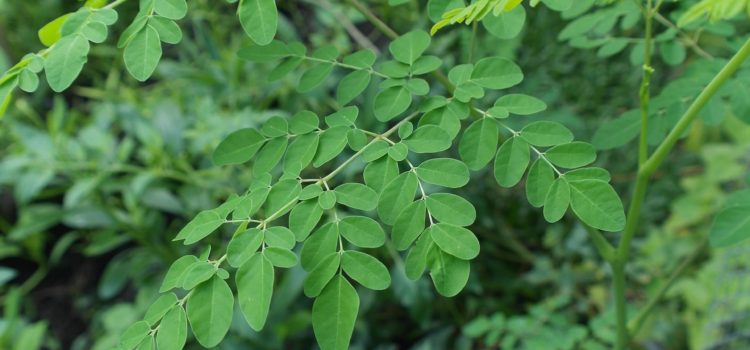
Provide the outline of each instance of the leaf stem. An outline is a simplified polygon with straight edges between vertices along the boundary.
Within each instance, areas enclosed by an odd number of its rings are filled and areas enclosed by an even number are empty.
[[[400,35],[391,28],[384,22],[377,17],[368,7],[357,0],[346,0],[356,9],[374,26],[389,38],[393,40],[397,38]]]

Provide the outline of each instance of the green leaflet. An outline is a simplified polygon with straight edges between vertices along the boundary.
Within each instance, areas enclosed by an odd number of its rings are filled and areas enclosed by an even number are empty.
[[[285,136],[288,134],[288,130],[289,128],[287,120],[279,116],[275,116],[266,121],[261,128],[260,131],[264,136],[271,138]]]
[[[415,281],[420,278],[427,266],[428,260],[428,254],[434,244],[430,235],[426,234],[422,234],[419,238],[414,246],[409,251],[405,260],[405,272],[408,279]]]
[[[348,74],[340,81],[336,91],[336,99],[339,104],[344,105],[350,102],[364,91],[370,83],[371,77],[369,71],[359,70],[358,71],[354,71]]]
[[[262,244],[263,240],[263,234],[260,229],[253,228],[241,232],[237,234],[232,238],[227,247],[227,261],[231,266],[236,268],[241,266],[256,253]]]
[[[470,272],[470,265],[468,261],[459,259],[443,251],[434,244],[429,250],[427,258],[429,263],[431,277],[438,293],[446,297],[451,297],[457,295],[467,283]]]
[[[198,286],[194,291],[187,303],[187,316],[194,334],[199,343],[203,346],[209,348],[213,347],[219,344],[225,336],[229,329],[231,323],[234,304],[234,297],[231,290],[224,280],[215,275],[212,279]]]
[[[568,183],[563,177],[559,177],[551,185],[545,198],[544,205],[543,214],[546,220],[551,223],[559,221],[564,215],[570,203],[570,199],[571,195],[570,191],[570,187]]]
[[[319,139],[319,135],[316,133],[309,133],[297,137],[288,147],[283,166],[285,172],[292,173],[299,173],[312,162],[318,147]]]
[[[64,23],[71,15],[71,13],[67,13],[49,22],[41,28],[38,32],[38,36],[42,44],[47,47],[51,46],[61,39],[62,35],[61,28]]]
[[[178,20],[183,18],[187,13],[188,8],[187,5],[186,0],[154,0],[154,10],[160,15],[166,18],[174,20]]]
[[[418,128],[405,140],[401,141],[413,152],[418,153],[437,153],[448,149],[451,145],[451,139],[449,134],[438,126],[430,125],[426,125]]]
[[[361,68],[370,68],[374,63],[376,59],[376,55],[372,50],[368,49],[363,49],[345,56],[342,60],[344,64],[350,65]]]
[[[281,160],[288,146],[288,138],[283,136],[274,138],[265,143],[256,156],[253,169],[257,173],[261,173],[270,172]]]
[[[293,208],[288,204],[295,201],[301,191],[301,185],[297,180],[291,179],[287,180],[282,180],[276,183],[271,189],[266,200],[265,206],[266,214],[267,216],[276,215],[280,215]]]
[[[182,32],[180,28],[175,21],[169,19],[164,17],[154,16],[148,19],[148,25],[155,29],[157,32],[161,41],[165,43],[172,44],[178,44],[182,39]]]
[[[275,0],[240,0],[238,8],[238,14],[242,27],[246,33],[253,41],[259,45],[265,45],[270,43],[276,34],[278,21],[278,15]]]
[[[359,151],[363,149],[368,145],[369,141],[368,137],[365,132],[359,129],[351,129],[347,134],[347,141],[350,148],[355,151]]]
[[[610,175],[608,171],[602,168],[594,167],[590,167],[586,168],[581,168],[569,171],[564,174],[565,179],[570,182],[591,179],[604,181],[608,183],[611,179]]]
[[[156,345],[159,350],[182,350],[187,340],[187,317],[184,309],[180,305],[175,305],[166,313],[161,322],[156,337]]]
[[[390,43],[389,50],[394,58],[400,62],[411,65],[419,58],[430,45],[431,38],[429,34],[423,31],[413,31],[402,35]]]
[[[537,121],[539,122],[530,123],[521,130],[520,136],[530,144],[535,146],[544,147],[554,146],[569,143],[573,140],[574,137],[571,131],[561,124],[556,122],[544,121]]]
[[[333,278],[333,279],[314,302],[312,310],[312,322],[315,335],[321,350],[344,350],[348,349],[358,312],[359,306],[359,298],[356,291],[343,276],[339,275]]]
[[[431,184],[437,185],[450,188],[458,188],[462,187],[468,183],[470,175],[468,167],[463,162],[449,158],[436,158],[422,162],[415,170],[417,175],[421,180]]]
[[[283,58],[288,57],[294,53],[292,51],[287,44],[278,40],[274,40],[264,45],[254,45],[242,47],[238,53],[238,57],[255,62],[270,62],[282,59]]]
[[[511,39],[516,37],[522,30],[526,19],[526,12],[523,6],[519,6],[508,12],[503,12],[496,15],[486,16],[481,22],[489,33],[500,39]]]
[[[87,57],[90,47],[88,40],[80,34],[73,34],[61,38],[50,52],[45,61],[45,71],[48,83],[54,92],[60,92],[68,88],[78,76],[87,61]]]
[[[505,187],[511,187],[517,184],[523,176],[530,160],[530,151],[529,146],[526,141],[519,137],[512,137],[502,144],[497,153],[494,164],[494,176],[499,185]]]
[[[300,78],[297,89],[299,92],[303,93],[311,91],[323,82],[331,73],[333,69],[333,63],[319,63],[314,65],[305,71]]]
[[[303,289],[305,295],[312,298],[318,296],[328,283],[336,274],[339,269],[341,260],[341,253],[335,252],[324,257],[308,275],[304,282]]]
[[[468,226],[474,223],[476,216],[476,210],[470,202],[463,198],[454,194],[446,193],[433,193],[426,197],[426,204],[430,214],[436,219],[441,222],[459,226]]]
[[[394,86],[379,92],[376,96],[374,102],[373,112],[379,121],[384,122],[391,120],[404,112],[408,109],[412,102],[412,95],[404,86]]]
[[[357,118],[359,114],[359,108],[355,106],[347,106],[325,117],[325,123],[331,128],[339,126],[354,127]]]
[[[495,106],[505,108],[509,113],[519,115],[528,115],[541,112],[547,109],[545,102],[535,97],[522,94],[509,94],[503,96],[495,102]]]
[[[255,254],[237,270],[236,277],[236,282],[238,294],[239,307],[246,321],[254,330],[259,331],[263,329],[267,318],[272,297],[274,280],[274,271],[271,262],[261,254]]]
[[[296,244],[295,235],[291,230],[283,226],[272,226],[274,227],[269,227],[263,231],[265,243],[270,247],[277,247],[289,250],[293,249]]]
[[[312,112],[308,111],[302,111],[297,113],[290,119],[289,126],[289,131],[295,134],[306,134],[311,132],[315,130],[319,127],[320,122],[318,116]]]
[[[582,221],[590,226],[600,230],[613,232],[623,230],[625,223],[625,215],[623,206],[617,194],[609,184],[603,181],[597,180],[583,180],[570,183],[571,203],[571,207],[575,213]]]
[[[311,271],[326,257],[335,252],[338,242],[338,225],[335,223],[327,223],[314,232],[304,243],[300,254],[302,267],[307,271]]]
[[[194,289],[197,286],[212,277],[217,271],[217,267],[210,263],[204,260],[197,261],[187,268],[185,272],[181,275],[180,285],[183,289],[188,290]]]
[[[493,120],[489,118],[483,118],[472,123],[464,132],[459,145],[459,153],[462,159],[471,170],[478,170],[484,167],[491,161],[497,147],[498,137],[497,123]]]
[[[144,316],[144,320],[148,322],[151,325],[155,324],[161,320],[165,315],[177,302],[177,296],[173,293],[167,293],[161,295],[157,300],[152,303],[147,310]]]
[[[442,64],[442,60],[435,56],[420,56],[414,63],[411,68],[413,75],[420,75],[432,72],[438,69]]]
[[[555,11],[559,11],[561,12],[570,9],[574,2],[573,0],[541,0],[546,6]]]
[[[183,274],[189,266],[198,261],[197,257],[190,255],[186,255],[188,256],[183,256],[178,259],[174,261],[168,270],[164,278],[161,286],[159,292],[163,293],[179,286],[179,283]]]
[[[274,266],[282,268],[291,268],[297,265],[298,261],[296,254],[290,250],[285,248],[277,247],[270,247],[266,249],[262,253]]]
[[[414,199],[418,184],[417,176],[412,172],[406,172],[401,174],[385,186],[380,196],[377,209],[379,217],[385,224],[392,225],[403,209],[411,203]]]
[[[389,157],[393,159],[398,162],[405,160],[407,157],[409,152],[409,148],[403,143],[401,142],[389,147],[388,152]]]
[[[374,161],[368,164],[365,168],[363,174],[365,184],[377,192],[379,192],[391,181],[399,175],[399,170],[397,162],[388,157],[386,157]]]
[[[246,128],[235,131],[228,135],[216,148],[212,156],[213,160],[216,165],[222,165],[241,164],[251,159],[258,151],[262,147],[266,140],[257,130],[250,128]]]
[[[443,223],[437,223],[428,228],[425,233],[430,235],[433,240],[441,250],[462,260],[470,260],[475,258],[479,253],[480,247],[479,242],[475,235],[467,229],[459,226]]]
[[[374,140],[369,146],[365,148],[362,154],[362,159],[366,162],[371,162],[379,159],[388,153],[389,147],[388,143],[383,140]]]
[[[504,58],[494,57],[480,59],[475,65],[471,75],[471,81],[479,85],[484,88],[491,89],[503,89],[511,87],[519,83],[523,80],[523,74],[518,66],[513,62]]]
[[[318,205],[324,210],[329,210],[333,208],[336,204],[337,199],[336,197],[336,193],[332,191],[324,191],[318,198]]]
[[[339,203],[355,209],[366,211],[372,210],[377,207],[378,199],[378,194],[371,188],[365,185],[357,183],[346,183],[335,188],[336,197]]]
[[[596,154],[592,145],[587,143],[577,141],[556,146],[550,149],[545,152],[545,157],[555,165],[565,168],[576,168],[593,163],[596,159]]]
[[[347,144],[347,134],[349,130],[349,127],[343,126],[337,126],[326,130],[320,135],[320,139],[318,145],[318,149],[313,160],[313,166],[317,168],[321,166],[336,157],[343,151]]]
[[[338,222],[339,232],[348,241],[356,246],[363,248],[376,248],[382,246],[385,241],[385,234],[381,226],[374,220],[368,217],[360,216],[350,216],[344,218]]]
[[[215,210],[207,210],[201,212],[184,227],[177,235],[174,240],[184,240],[184,245],[192,244],[204,238],[218,228],[225,222],[225,218],[221,217]]]
[[[150,329],[149,324],[145,321],[138,321],[127,328],[123,333],[120,338],[121,339],[120,346],[125,349],[133,349],[144,340],[147,336]]]
[[[297,241],[300,242],[306,239],[315,227],[322,217],[323,211],[317,203],[317,200],[308,200],[299,204],[290,212],[289,221],[289,228],[295,235]]]
[[[142,82],[148,79],[154,72],[162,56],[162,48],[158,32],[151,25],[147,25],[135,35],[125,48],[124,53],[124,62],[129,73],[136,79]]]
[[[356,251],[345,251],[342,256],[342,267],[345,273],[366,288],[374,290],[383,290],[388,288],[391,282],[391,278],[388,270],[383,263],[371,255]]]
[[[155,339],[151,336],[147,336],[136,348],[136,350],[154,350],[155,348]]]
[[[406,250],[417,238],[425,229],[426,202],[423,200],[417,200],[406,207],[398,216],[392,227],[391,233],[391,237],[395,247],[398,250]]]
[[[538,158],[532,165],[529,171],[526,183],[526,195],[528,200],[531,205],[537,208],[543,206],[550,187],[555,179],[554,170],[544,159]]]
[[[448,133],[451,140],[457,136],[461,129],[461,123],[458,117],[457,117],[447,108],[438,108],[427,113],[420,118],[419,125],[420,127],[426,125],[436,125]]]

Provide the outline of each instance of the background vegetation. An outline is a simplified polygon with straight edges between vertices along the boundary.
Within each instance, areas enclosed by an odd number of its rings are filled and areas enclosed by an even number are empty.
[[[210,159],[214,148],[228,133],[306,108],[325,116],[335,104],[328,92],[338,78],[329,79],[326,86],[304,94],[296,93],[294,76],[268,83],[272,66],[239,60],[236,53],[249,42],[233,15],[235,5],[209,0],[191,0],[189,16],[180,22],[185,35],[179,45],[165,45],[164,57],[153,78],[142,84],[126,74],[120,52],[111,45],[94,45],[83,75],[63,94],[53,93],[44,83],[36,94],[17,93],[0,127],[0,288],[4,312],[0,321],[0,349],[111,349],[125,328],[140,318],[156,296],[167,267],[190,249],[171,240],[199,211],[217,206],[231,194],[246,190],[251,176],[238,167],[216,167]],[[608,349],[615,338],[613,307],[609,293],[610,272],[575,219],[548,225],[526,199],[522,186],[501,190],[487,174],[477,174],[462,194],[476,206],[478,220],[472,228],[482,243],[482,252],[474,262],[468,287],[454,299],[440,297],[426,278],[412,283],[395,267],[391,289],[377,293],[361,290],[360,315],[351,346],[363,349],[450,349],[473,348],[532,349]],[[708,226],[731,192],[747,187],[750,144],[750,79],[741,73],[707,107],[652,182],[644,213],[644,233],[635,237],[632,262],[626,272],[631,282],[627,303],[640,307],[682,260],[694,254],[685,272],[634,338],[643,349],[742,349],[750,346],[747,332],[750,288],[747,284],[747,245],[721,249],[705,249]],[[577,9],[559,13],[543,7],[527,8],[525,29],[513,39],[502,39],[478,25],[442,28],[428,51],[450,66],[488,55],[506,56],[519,64],[527,78],[511,91],[531,93],[547,102],[548,110],[530,120],[556,120],[574,131],[577,139],[590,140],[602,150],[596,165],[611,170],[618,193],[629,193],[638,156],[627,124],[611,124],[637,109],[643,50],[641,13],[633,1],[599,2],[582,0]],[[696,1],[665,2],[656,23],[656,53],[652,86],[655,130],[666,131],[686,106],[677,102],[697,93],[741,44],[748,28],[746,16],[713,23],[702,19],[678,31],[673,25]],[[331,42],[344,52],[366,47],[387,52],[388,37],[348,1],[311,0],[278,2],[281,15],[278,37],[317,47]],[[301,295],[305,271],[297,266],[281,276],[266,327],[260,334],[249,329],[238,312],[222,349],[312,348],[315,343],[310,325],[310,300]],[[0,0],[0,72],[40,47],[36,31],[53,18],[81,7],[79,2],[54,0],[25,1]],[[397,33],[429,28],[437,20],[424,1],[362,1]],[[119,13],[130,18],[137,12],[137,2],[123,4]],[[593,26],[580,19],[588,16],[611,18]],[[376,125],[374,118],[360,115],[360,122]],[[112,30],[122,32],[124,23],[116,23]],[[193,339],[187,348],[201,348]],[[218,236],[212,244],[224,246]]]

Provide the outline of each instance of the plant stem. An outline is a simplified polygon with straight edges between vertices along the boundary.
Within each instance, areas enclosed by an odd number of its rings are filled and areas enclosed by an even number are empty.
[[[640,129],[638,155],[638,164],[639,174],[637,178],[633,196],[628,212],[625,228],[625,232],[634,232],[639,220],[641,206],[645,197],[648,182],[646,177],[640,176],[640,171],[648,159],[648,121],[650,98],[650,83],[654,70],[651,66],[653,26],[653,18],[658,9],[653,6],[653,0],[647,0],[646,5],[642,10],[645,24],[644,45],[645,45],[642,78],[639,90],[640,104]],[[628,260],[631,234],[629,239],[626,240],[627,234],[623,234],[623,238],[619,243],[615,256],[609,261],[612,269],[615,309],[616,314],[617,334],[615,349],[623,350],[629,347],[630,336],[628,331],[627,320],[626,300],[625,296],[626,286],[625,266]]]
[[[384,22],[378,18],[375,14],[370,11],[368,7],[357,0],[346,0],[354,7],[372,24],[380,31],[392,40],[397,38],[400,35],[391,28]]]
[[[652,0],[647,0],[647,7],[643,9],[645,22],[645,33],[644,46],[645,44],[643,71],[642,79],[639,91],[640,99],[641,125],[641,129],[639,143],[639,153],[638,160],[639,168],[648,159],[648,119],[650,99],[650,81],[654,70],[651,66],[653,23],[653,15],[656,9],[652,7]]]
[[[614,248],[610,242],[603,236],[599,230],[584,224],[584,226],[600,256],[608,262],[613,262],[616,256],[616,252]]]
[[[617,261],[610,263],[612,271],[613,284],[615,301],[616,325],[617,334],[615,346],[615,349],[622,350],[628,348],[629,336],[627,326],[626,303],[625,293],[626,287],[625,268],[624,270],[625,264]]]
[[[468,59],[469,64],[473,63],[474,54],[476,43],[477,29],[477,25],[478,21],[475,21],[472,25],[472,31],[471,35]]]
[[[641,208],[645,197],[649,179],[663,162],[676,143],[698,114],[709,101],[739,68],[744,61],[750,56],[750,38],[704,89],[693,102],[664,140],[651,155],[640,165],[633,195],[629,208],[626,223],[621,240],[618,246],[616,258],[611,264],[613,269],[613,282],[618,325],[618,334],[616,349],[625,349],[629,341],[627,325],[621,324],[626,321],[625,308],[625,285],[624,266],[628,259],[630,250],[630,244],[634,236],[639,221]]]
[[[694,101],[665,139],[655,151],[644,165],[641,171],[648,176],[652,175],[659,167],[680,137],[702,109],[708,102],[739,68],[744,61],[750,56],[750,39],[748,39],[739,50],[712,80]]]

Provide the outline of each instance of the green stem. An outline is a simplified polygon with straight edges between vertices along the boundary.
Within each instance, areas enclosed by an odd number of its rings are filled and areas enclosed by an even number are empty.
[[[354,7],[374,26],[380,31],[392,40],[397,38],[400,35],[396,32],[374,14],[370,11],[368,7],[357,0],[348,0],[349,3]]]
[[[640,165],[633,195],[629,208],[626,223],[621,240],[617,249],[616,259],[612,263],[618,324],[618,337],[616,349],[625,349],[629,339],[627,328],[620,324],[626,320],[624,295],[625,287],[624,265],[629,257],[631,242],[635,234],[639,220],[641,208],[646,194],[649,179],[662,163],[685,131],[709,101],[717,92],[733,75],[750,55],[750,38],[743,45],[739,50],[712,80],[693,102],[664,140],[647,160]]]
[[[741,65],[750,55],[750,39],[748,39],[739,50],[705,88],[691,105],[665,139],[655,151],[644,165],[641,171],[649,176],[655,172],[684,132],[703,108],[722,86],[731,78]]]
[[[615,256],[609,260],[613,273],[613,283],[617,328],[616,349],[623,350],[629,347],[630,337],[627,326],[627,317],[625,293],[626,285],[625,266],[629,257],[630,240],[639,221],[640,211],[647,189],[648,177],[638,176],[629,209],[624,232],[632,232],[629,236],[625,234],[620,242]],[[639,89],[640,105],[640,122],[641,122],[638,153],[638,165],[639,173],[649,156],[648,151],[648,121],[650,98],[650,81],[654,70],[651,66],[653,26],[653,17],[657,10],[653,5],[653,0],[647,0],[646,6],[642,8],[645,23],[644,46],[644,60],[641,84]]]
[[[470,42],[469,52],[468,59],[468,63],[473,63],[474,54],[476,43],[477,29],[477,25],[478,21],[475,21],[472,25],[472,30]]]
[[[616,254],[616,250],[612,245],[598,230],[594,228],[584,224],[584,226],[600,256],[607,261],[610,262],[614,261]]]
[[[647,7],[643,10],[645,21],[645,37],[644,46],[645,44],[643,71],[642,79],[639,91],[640,95],[641,129],[639,144],[639,150],[638,163],[640,167],[648,158],[648,119],[650,99],[650,82],[654,69],[651,67],[653,22],[653,15],[655,10],[652,6],[652,0],[647,0]]]

